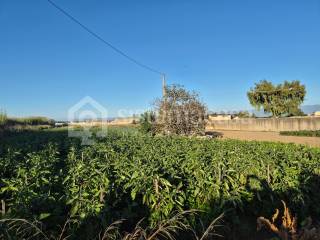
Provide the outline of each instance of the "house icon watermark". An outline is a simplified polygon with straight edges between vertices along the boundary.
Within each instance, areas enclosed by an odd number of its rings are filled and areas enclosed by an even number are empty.
[[[108,112],[105,107],[89,96],[86,96],[74,105],[68,110],[68,120],[70,124],[68,126],[68,137],[74,137],[81,138],[81,145],[92,145],[94,142],[94,137],[105,137],[107,134],[107,126],[106,122],[108,114]]]

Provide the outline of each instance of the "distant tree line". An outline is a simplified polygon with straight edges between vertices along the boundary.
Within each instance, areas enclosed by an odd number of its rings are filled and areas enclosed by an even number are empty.
[[[55,125],[55,121],[52,119],[51,119],[44,117],[34,117],[16,118],[8,117],[5,111],[0,111],[0,129],[4,129],[13,127],[13,128],[17,127],[34,126],[46,125],[47,126],[53,126]]]

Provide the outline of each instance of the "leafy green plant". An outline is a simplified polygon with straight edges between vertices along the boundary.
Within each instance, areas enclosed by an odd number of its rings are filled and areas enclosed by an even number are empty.
[[[103,232],[109,224],[120,219],[128,219],[123,227],[129,233],[138,221],[145,218],[136,231],[148,228],[152,229],[171,218],[174,214],[194,209],[200,210],[199,215],[186,217],[184,224],[189,224],[197,234],[222,212],[226,212],[224,219],[227,224],[237,229],[241,223],[240,218],[248,216],[269,216],[282,198],[302,219],[308,216],[320,214],[318,203],[320,199],[319,187],[320,181],[320,149],[290,144],[228,140],[201,139],[194,137],[170,136],[152,136],[148,134],[137,134],[136,129],[123,131],[119,128],[110,129],[104,139],[96,139],[94,145],[83,147],[79,141],[69,139],[64,129],[39,131],[5,132],[0,143],[0,185],[1,214],[2,218],[15,218],[40,221],[44,229],[55,235],[59,230],[57,226],[62,226],[69,219],[73,222],[67,224],[67,233],[78,239],[92,238],[93,234]]]
[[[60,170],[55,170],[58,159],[56,147],[50,144],[47,148],[36,153],[28,153],[24,162],[16,162],[17,166],[15,167],[14,172],[9,178],[3,179],[0,190],[0,194],[5,194],[6,198],[5,201],[11,213],[15,216],[26,216],[38,219],[43,219],[50,216],[52,211],[59,206],[55,204],[53,205],[49,204],[58,201],[59,196],[55,189],[55,188],[58,183]]]
[[[110,189],[110,182],[108,178],[109,174],[109,168],[108,164],[104,164],[100,157],[103,149],[97,149],[97,152],[90,148],[85,149],[79,153],[76,152],[74,148],[72,148],[69,153],[68,158],[68,171],[67,176],[63,182],[66,188],[66,204],[71,206],[71,218],[77,215],[82,219],[91,215],[98,215],[104,207],[107,200]]]
[[[155,133],[156,116],[154,112],[150,111],[144,112],[146,113],[141,114],[139,121],[139,131],[145,134],[148,133]]]

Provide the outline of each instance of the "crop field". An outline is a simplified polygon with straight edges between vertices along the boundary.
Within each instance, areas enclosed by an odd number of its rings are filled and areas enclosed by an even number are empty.
[[[320,148],[314,148],[292,144],[231,140],[202,139],[190,137],[142,135],[131,129],[113,128],[104,139],[96,139],[95,144],[88,146],[81,146],[79,139],[68,138],[66,129],[62,128],[57,130],[3,132],[1,136],[0,149],[0,199],[2,204],[0,226],[0,239],[19,239],[19,234],[30,239],[64,239],[105,239],[122,239],[124,234],[137,230],[137,223],[147,232],[152,233],[151,229],[179,218],[175,230],[169,229],[179,239],[200,239],[203,233],[213,220],[223,214],[222,220],[214,231],[228,239],[261,239],[256,231],[256,219],[260,216],[272,216],[275,208],[281,207],[281,200],[285,201],[301,221],[308,218],[319,219],[320,213],[319,203],[320,199]],[[110,235],[104,238],[103,231],[111,225]],[[222,239],[214,234],[201,239]],[[150,237],[141,239],[164,239],[164,237],[154,238]],[[25,222],[18,224],[21,220],[30,222],[31,227]]]

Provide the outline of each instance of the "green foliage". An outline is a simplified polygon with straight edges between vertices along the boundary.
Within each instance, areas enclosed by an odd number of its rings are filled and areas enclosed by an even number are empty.
[[[247,111],[239,111],[236,115],[237,117],[242,118],[250,118],[251,116],[249,112]]]
[[[155,113],[151,111],[148,111],[142,114],[141,114],[139,122],[139,131],[143,133],[154,133],[155,131],[156,117]]]
[[[0,193],[10,198],[7,199],[9,205],[11,214],[16,215],[22,215],[31,218],[35,218],[42,219],[51,215],[53,212],[58,210],[58,206],[57,204],[59,197],[54,190],[58,182],[60,173],[55,168],[58,160],[56,147],[50,144],[45,149],[35,153],[28,153],[22,162],[15,162],[15,165],[12,170],[11,177],[2,179],[2,185]],[[10,165],[7,158],[18,156],[17,153],[13,153],[8,152],[4,162],[7,166]]]
[[[286,81],[282,84],[274,85],[266,80],[264,80],[255,84],[255,88],[251,89],[247,94],[251,105],[259,111],[262,107],[265,113],[271,113],[272,115],[277,117],[282,116],[287,116],[304,115],[300,109],[300,106],[304,100],[306,93],[305,86],[300,84],[301,83],[297,80],[290,82]]]
[[[54,120],[46,118],[47,117],[29,117],[25,118],[10,118],[8,122],[8,124],[13,125],[33,125],[31,126],[38,125],[54,125]]]
[[[0,129],[13,129],[17,131],[19,131],[29,129],[39,129],[37,130],[50,128],[54,126],[55,122],[53,119],[49,119],[45,117],[38,117],[18,118],[8,118],[5,112],[0,112]]]
[[[103,162],[106,160],[106,149],[102,146],[99,145],[92,148],[86,148],[79,152],[74,148],[71,149],[68,155],[68,173],[63,182],[66,189],[66,204],[71,206],[71,212],[70,210],[71,217],[78,216],[82,219],[89,216],[99,214],[105,205],[106,198],[108,197],[108,193],[110,189],[108,176],[110,175],[110,165]]]
[[[208,224],[222,212],[227,212],[225,222],[237,230],[240,217],[270,215],[275,207],[284,199],[302,220],[309,215],[320,216],[320,210],[318,203],[320,199],[319,189],[320,179],[320,149],[290,144],[239,141],[235,140],[216,140],[174,136],[153,136],[146,134],[133,134],[129,131],[125,133],[115,129],[110,131],[105,139],[97,139],[93,146],[82,147],[78,141],[71,141],[63,130],[57,131],[22,132],[5,135],[4,140],[0,142],[0,169],[5,171],[0,171],[0,199],[4,201],[6,208],[4,217],[26,218],[30,220],[41,220],[44,229],[49,230],[54,235],[58,232],[57,226],[62,226],[70,218],[66,235],[72,234],[75,239],[93,239],[95,235],[103,230],[109,223],[119,219],[128,219],[128,228],[144,217],[146,226],[156,226],[169,219],[177,212],[192,209],[202,210],[198,217],[189,217],[185,219],[196,229],[203,223]]]
[[[320,137],[320,130],[313,131],[311,130],[302,130],[300,131],[282,131],[281,130],[280,135],[291,136],[299,136],[316,137]]]
[[[6,112],[2,111],[0,111],[0,128],[6,124],[7,120],[7,116]]]

